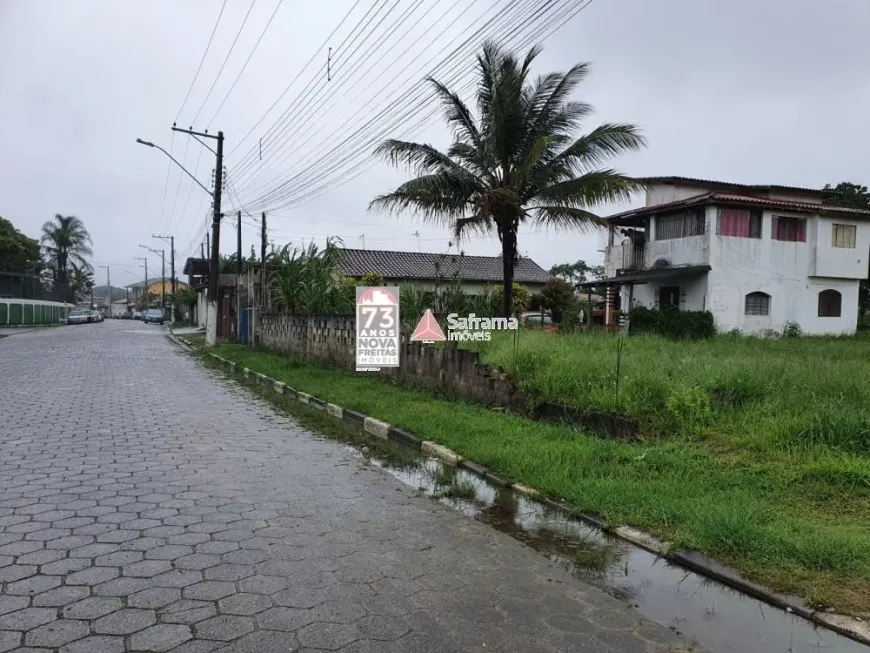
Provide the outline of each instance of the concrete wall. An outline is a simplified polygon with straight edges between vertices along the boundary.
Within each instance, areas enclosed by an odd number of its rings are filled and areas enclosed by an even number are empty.
[[[58,324],[66,314],[75,305],[47,301],[23,299],[0,298],[0,326],[30,325],[37,324]]]
[[[478,353],[458,349],[454,346],[437,347],[420,343],[403,342],[400,357],[401,368],[384,368],[377,374],[415,388],[467,398],[484,404],[506,407],[519,407],[522,403],[515,393],[512,384],[502,368],[480,364]],[[355,370],[355,321],[353,316],[298,316],[279,314],[265,314],[261,316],[258,332],[261,344],[269,349],[290,355],[301,360],[350,371]]]
[[[820,217],[810,222],[808,238],[813,237],[814,247],[810,263],[810,276],[821,277],[863,279],[868,277],[868,257],[870,257],[870,226],[866,222],[852,221],[845,217],[841,218]],[[835,224],[856,226],[856,248],[833,247],[833,229]]]
[[[685,186],[670,184],[654,184],[646,190],[645,206],[650,206],[683,200],[692,197],[705,194],[710,191],[698,186]]]

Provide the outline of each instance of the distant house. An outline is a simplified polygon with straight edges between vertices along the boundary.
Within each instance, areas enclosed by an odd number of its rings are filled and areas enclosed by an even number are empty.
[[[746,333],[780,332],[790,323],[796,323],[807,334],[835,334],[855,332],[857,326],[859,281],[867,278],[870,247],[870,211],[823,205],[821,190],[771,185],[746,185],[679,177],[647,178],[646,206],[608,217],[610,232],[605,257],[606,279],[586,284],[607,288],[607,323],[614,321],[613,309],[639,306],[711,311],[720,331],[738,329]]]
[[[344,258],[340,265],[342,275],[353,278],[360,278],[369,273],[378,273],[387,285],[418,284],[429,289],[433,288],[440,276],[443,283],[458,279],[467,293],[478,293],[488,287],[498,286],[503,283],[503,267],[501,256],[481,256],[356,249],[344,249]],[[552,276],[531,259],[521,257],[514,268],[514,281],[523,285],[533,294],[538,294]]]
[[[143,281],[128,285],[126,288],[129,292],[129,300],[131,304],[136,304],[143,295],[143,289],[147,287],[147,292],[150,297],[152,302],[159,301],[162,295],[170,296],[172,291],[172,285],[171,278],[165,278],[149,279],[147,282]],[[189,286],[184,282],[176,279],[176,290],[186,289]]]

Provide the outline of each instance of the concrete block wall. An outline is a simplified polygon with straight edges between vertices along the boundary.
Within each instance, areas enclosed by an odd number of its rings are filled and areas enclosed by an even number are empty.
[[[455,343],[448,343],[443,347],[408,341],[404,333],[399,368],[384,368],[377,374],[411,387],[465,398],[487,405],[521,410],[526,405],[516,392],[512,382],[501,366],[481,365],[478,353],[456,348]],[[260,342],[264,347],[310,362],[350,371],[355,370],[355,316],[302,316],[278,314],[263,314],[260,319],[259,334]]]

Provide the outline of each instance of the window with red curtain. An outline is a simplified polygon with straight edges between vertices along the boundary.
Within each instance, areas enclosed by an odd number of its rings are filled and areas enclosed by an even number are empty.
[[[750,212],[748,210],[732,209],[721,209],[719,212],[719,234],[723,236],[742,237],[749,237]]]
[[[775,240],[791,242],[806,242],[806,220],[798,218],[786,217],[777,216],[772,219],[772,238]]]
[[[762,211],[758,210],[728,209],[720,209],[719,214],[718,234],[724,236],[750,238],[761,238]]]

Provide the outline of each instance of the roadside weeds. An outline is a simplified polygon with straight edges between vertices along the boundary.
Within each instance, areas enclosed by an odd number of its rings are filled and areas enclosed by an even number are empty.
[[[276,394],[290,396],[324,412],[324,417],[355,422],[372,436],[407,444],[491,480],[499,481],[652,552],[845,635],[870,644],[870,632],[866,622],[808,607],[800,600],[778,594],[689,549],[706,550],[755,579],[809,599],[821,587],[827,596],[844,598],[837,607],[854,613],[865,607],[869,581],[854,572],[866,563],[858,534],[800,530],[802,523],[767,496],[755,496],[754,490],[765,484],[743,470],[731,469],[690,446],[617,443],[593,438],[567,427],[537,424],[470,404],[432,397],[375,380],[307,366],[287,358],[240,346],[220,345],[205,355],[252,382],[269,385]],[[596,509],[608,519],[583,512]],[[665,544],[656,535],[672,540]],[[611,524],[633,524],[636,528]]]

